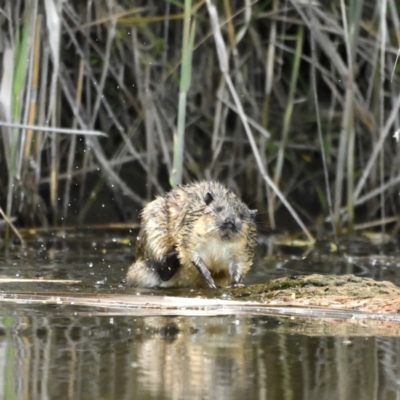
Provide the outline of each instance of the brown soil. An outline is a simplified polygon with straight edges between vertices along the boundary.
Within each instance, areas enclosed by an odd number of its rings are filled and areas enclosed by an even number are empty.
[[[388,281],[376,281],[370,278],[362,278],[351,275],[338,276],[313,274],[308,276],[287,277],[274,280],[262,285],[260,284],[232,290],[232,294],[235,299],[245,299],[258,301],[271,305],[294,306],[318,306],[339,309],[349,309],[383,314],[400,312],[400,288]]]

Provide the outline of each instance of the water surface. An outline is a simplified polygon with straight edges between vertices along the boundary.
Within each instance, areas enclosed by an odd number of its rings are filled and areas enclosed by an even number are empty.
[[[367,325],[340,320],[317,320],[308,318],[250,315],[197,316],[123,315],[115,311],[108,314],[100,309],[68,305],[20,305],[0,302],[0,399],[228,399],[398,399],[400,395],[400,337],[387,335],[383,321],[378,334]],[[0,277],[15,277],[53,279],[77,279],[83,282],[76,285],[11,283],[0,284],[0,294],[13,292],[107,293],[141,295],[162,294],[171,295],[171,289],[167,292],[121,288],[119,282],[133,258],[134,231],[121,233],[107,232],[56,233],[48,235],[36,235],[23,254],[17,247],[0,257]],[[391,242],[383,249],[355,241],[344,256],[331,255],[320,249],[291,249],[277,246],[272,249],[260,249],[259,262],[248,277],[247,284],[289,274],[324,273],[351,273],[399,282],[398,246]],[[196,291],[172,291],[173,295],[197,296]]]

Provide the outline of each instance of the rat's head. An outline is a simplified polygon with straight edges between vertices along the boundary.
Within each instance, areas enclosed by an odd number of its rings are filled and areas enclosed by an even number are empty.
[[[249,231],[255,224],[254,220],[257,210],[251,210],[229,189],[225,189],[222,191],[208,191],[203,198],[206,206],[204,212],[210,222],[211,230],[216,231],[220,234],[222,238],[228,240],[237,235],[247,235]]]

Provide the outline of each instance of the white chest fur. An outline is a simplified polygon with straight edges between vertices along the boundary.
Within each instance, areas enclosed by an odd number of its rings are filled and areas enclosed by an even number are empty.
[[[232,240],[224,240],[219,237],[211,236],[205,241],[200,242],[194,249],[194,258],[200,258],[205,264],[207,268],[211,271],[217,272],[222,270],[231,269],[233,265],[238,262],[237,256],[239,249],[239,242]]]

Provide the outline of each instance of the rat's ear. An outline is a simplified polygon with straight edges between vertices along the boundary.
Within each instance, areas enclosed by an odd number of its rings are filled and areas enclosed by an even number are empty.
[[[204,202],[207,204],[205,205],[209,205],[214,199],[211,193],[209,192],[208,191],[204,197]]]
[[[258,211],[259,210],[253,209],[249,209],[250,214],[251,218],[252,218],[254,219]]]

